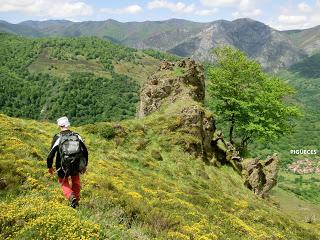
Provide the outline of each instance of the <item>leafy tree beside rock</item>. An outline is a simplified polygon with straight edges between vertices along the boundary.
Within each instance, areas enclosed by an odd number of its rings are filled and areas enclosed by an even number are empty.
[[[287,84],[279,78],[264,73],[260,65],[256,61],[249,59],[242,51],[229,47],[215,48],[213,52],[216,59],[216,64],[209,67],[208,72],[209,83],[208,92],[210,97],[209,104],[220,118],[221,122],[226,122],[228,129],[230,142],[236,145],[241,154],[244,155],[249,144],[256,139],[262,139],[271,140],[288,133],[292,132],[294,126],[293,121],[300,114],[298,108],[286,101],[286,97],[293,94],[294,90]]]

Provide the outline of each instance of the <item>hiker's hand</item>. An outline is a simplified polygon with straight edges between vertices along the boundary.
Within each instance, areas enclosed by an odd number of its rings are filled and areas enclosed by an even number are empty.
[[[48,171],[48,173],[53,174],[54,173],[54,169],[53,168],[49,168]]]

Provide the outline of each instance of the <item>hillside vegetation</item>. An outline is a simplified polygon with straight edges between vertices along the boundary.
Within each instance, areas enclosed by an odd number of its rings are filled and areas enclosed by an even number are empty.
[[[320,235],[318,222],[308,223],[298,222],[280,211],[275,203],[269,200],[264,200],[245,187],[243,178],[228,164],[215,168],[211,162],[207,162],[205,157],[212,156],[218,161],[226,161],[226,156],[205,142],[212,139],[215,130],[213,114],[207,111],[202,105],[204,97],[204,79],[202,66],[190,60],[172,65],[168,63],[160,66],[161,70],[152,76],[142,89],[140,111],[144,118],[112,122],[103,122],[85,125],[72,129],[82,135],[89,150],[89,168],[87,173],[82,176],[82,193],[80,205],[76,210],[68,207],[55,176],[44,174],[47,170],[45,160],[53,134],[58,130],[55,124],[40,121],[17,119],[0,114],[0,171],[1,175],[0,216],[0,238],[7,239],[168,239],[176,240],[241,239],[318,239]],[[220,140],[216,144],[224,145]]]
[[[275,152],[279,153],[281,159],[280,163],[282,167],[279,179],[279,187],[285,190],[293,193],[300,198],[318,204],[320,203],[320,195],[318,190],[320,178],[319,173],[306,174],[300,175],[292,173],[288,168],[288,165],[299,160],[307,159],[311,161],[316,165],[319,163],[319,150],[320,114],[319,110],[320,100],[319,92],[320,86],[320,68],[317,68],[318,62],[315,60],[319,58],[317,54],[300,63],[292,66],[290,70],[280,72],[279,76],[296,90],[296,93],[290,101],[298,105],[302,112],[303,116],[295,122],[295,131],[290,135],[284,136],[277,140],[273,140],[256,143],[250,148],[251,155],[256,156],[266,156]],[[298,155],[290,154],[290,150],[318,150],[318,154],[314,155],[308,155],[300,154]]]
[[[319,226],[313,224],[307,225],[296,222],[280,212],[272,204],[260,199],[242,185],[242,179],[229,167],[216,168],[205,165],[203,161],[188,154],[176,143],[181,139],[192,139],[188,134],[170,131],[177,120],[172,118],[170,114],[155,114],[142,121],[132,120],[119,123],[101,123],[73,129],[82,134],[90,151],[90,166],[87,174],[83,175],[83,187],[81,205],[77,210],[70,209],[64,199],[55,178],[45,174],[46,170],[45,158],[48,150],[51,137],[57,130],[55,125],[35,121],[10,118],[4,115],[0,115],[1,137],[1,153],[0,160],[1,182],[5,181],[7,186],[1,193],[0,209],[2,213],[0,219],[1,238],[8,239],[63,239],[67,238],[78,239],[233,239],[317,239],[320,235],[315,231]]]
[[[0,33],[0,111],[6,115],[0,115],[0,189],[0,211],[6,213],[0,216],[0,238],[11,239],[58,239],[62,236],[74,239],[86,238],[97,239],[292,239],[319,239],[319,221],[314,221],[310,224],[297,222],[279,211],[278,205],[258,198],[243,186],[243,179],[226,165],[218,169],[207,165],[198,157],[189,154],[185,147],[193,147],[200,143],[193,134],[178,130],[182,120],[174,114],[180,107],[190,104],[183,99],[170,107],[168,111],[156,113],[142,120],[131,120],[137,112],[138,94],[140,87],[151,73],[157,70],[160,60],[167,59],[175,61],[177,57],[152,50],[139,51],[111,43],[94,37],[31,39]],[[56,126],[48,123],[63,115],[69,116],[73,125],[90,124],[74,129],[85,137],[90,153],[90,170],[83,177],[83,195],[80,208],[75,211],[67,206],[55,178],[44,174],[46,168],[45,159],[52,136],[57,130]],[[282,166],[285,170],[288,164],[300,158],[289,154],[290,149],[313,148],[318,149],[319,116],[317,107],[319,78],[305,75],[309,72],[307,59],[304,64],[297,65],[296,72],[284,71],[279,75],[298,91],[292,101],[299,104],[305,115],[297,124],[296,132],[292,136],[283,138],[279,141],[256,143],[251,150],[251,154],[263,157],[279,152]],[[305,200],[319,203],[319,175],[300,176],[282,170],[275,196],[282,203],[288,201],[290,191]],[[181,77],[184,73],[183,69],[176,67],[171,75]],[[8,116],[36,119],[37,121],[12,118]],[[70,226],[63,223],[62,218],[71,222]],[[299,207],[304,203],[297,200]],[[313,73],[318,71],[311,66]],[[311,63],[317,58],[310,58]]]
[[[139,85],[151,72],[155,71],[157,64],[163,56],[154,52],[141,52],[114,44],[94,37],[68,38],[29,39],[6,34],[0,34],[0,55],[1,71],[0,75],[1,85],[0,111],[11,116],[53,120],[62,115],[68,115],[75,124],[86,123],[92,123],[97,121],[116,120],[131,118],[135,116],[138,96]]]

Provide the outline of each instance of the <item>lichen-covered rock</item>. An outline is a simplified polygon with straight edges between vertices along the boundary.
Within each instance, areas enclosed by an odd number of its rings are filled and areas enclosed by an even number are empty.
[[[182,97],[186,98],[190,97],[197,102],[203,102],[205,95],[205,89],[204,70],[202,65],[198,64],[193,60],[189,59],[185,59],[175,63],[163,62],[160,66],[158,72],[151,76],[141,90],[140,97],[140,105],[138,115],[140,118],[148,115],[160,109],[161,106],[165,103],[173,103]]]
[[[177,115],[180,120],[179,125],[170,130],[183,132],[192,135],[196,141],[181,142],[185,150],[197,156],[202,156],[206,161],[212,158],[213,150],[211,144],[212,137],[215,130],[214,118],[202,107],[205,96],[205,82],[203,66],[190,59],[185,59],[175,63],[170,63],[165,61],[161,63],[157,72],[149,78],[141,90],[140,99],[140,105],[138,115],[141,118],[146,116],[161,109],[169,106],[178,101],[183,102],[176,110],[173,114]]]
[[[239,173],[241,173],[242,169],[241,161],[242,159],[239,154],[239,153],[231,143],[225,141],[223,133],[220,131],[216,131],[214,134],[212,141],[211,139],[212,158],[210,162],[215,166],[225,165],[226,164],[230,165]]]
[[[275,155],[267,158],[267,160],[263,162],[259,160],[259,158],[245,160],[242,164],[242,174],[245,180],[245,185],[256,194],[264,198],[268,196],[269,191],[275,186],[277,182],[278,166],[278,157]]]
[[[276,156],[278,155],[273,155],[266,160],[263,165],[264,167],[264,171],[266,178],[266,182],[263,189],[263,198],[265,195],[266,197],[268,193],[277,183],[278,172],[278,168],[279,158]]]
[[[163,63],[162,61],[159,67],[159,70],[173,70],[173,66],[175,65],[167,61],[163,61]]]

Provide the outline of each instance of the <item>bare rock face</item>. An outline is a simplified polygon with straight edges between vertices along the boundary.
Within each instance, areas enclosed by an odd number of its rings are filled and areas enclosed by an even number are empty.
[[[254,159],[249,159],[242,163],[242,174],[245,179],[245,185],[256,194],[264,198],[268,196],[268,192],[275,186],[277,182],[278,166],[278,157],[275,155],[267,158],[266,162],[261,162],[258,158]]]

